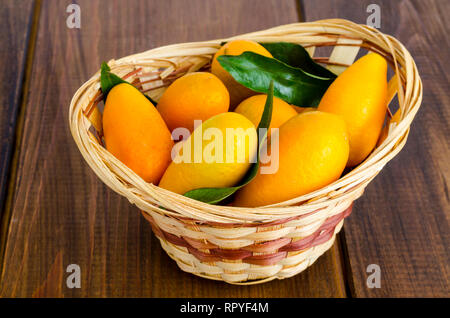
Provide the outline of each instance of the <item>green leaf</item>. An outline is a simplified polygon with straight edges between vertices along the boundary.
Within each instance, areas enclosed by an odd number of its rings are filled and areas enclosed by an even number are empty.
[[[288,65],[273,58],[266,57],[252,52],[245,52],[238,56],[224,55],[218,57],[218,60],[222,67],[229,72],[236,81],[254,91],[262,93],[268,93],[267,88],[273,79],[274,85],[274,95],[291,104],[302,107],[317,107],[321,98],[334,79],[326,78],[314,75],[297,68]]]
[[[115,86],[122,83],[126,83],[131,85],[131,84],[113,73],[110,72],[110,68],[107,64],[106,62],[103,62],[101,66],[101,72],[100,83],[104,101],[106,101],[106,98],[110,90]],[[156,101],[155,101],[145,94],[142,94],[155,106],[157,105]]]
[[[227,188],[201,188],[192,190],[185,193],[184,196],[203,202],[211,204],[215,204],[219,203],[236,192],[240,187],[229,187]]]
[[[246,185],[255,177],[258,172],[260,164],[260,151],[266,140],[268,131],[272,117],[273,99],[274,85],[272,80],[269,86],[268,93],[262,116],[257,128],[258,138],[257,160],[251,166],[243,178],[237,186],[224,188],[203,188],[191,190],[184,194],[184,196],[200,201],[211,204],[217,204],[233,194],[238,190]],[[263,134],[261,131],[263,128]]]
[[[112,88],[117,85],[123,83],[129,83],[118,76],[110,72],[110,68],[107,64],[106,62],[103,62],[101,66],[101,73],[100,82],[104,100],[106,100],[107,95]]]
[[[259,43],[264,47],[271,53],[274,58],[280,61],[285,63],[290,66],[298,68],[308,73],[321,77],[333,79],[337,77],[336,75],[324,67],[314,61],[310,56],[303,46],[294,43],[284,42],[279,42],[275,43]]]

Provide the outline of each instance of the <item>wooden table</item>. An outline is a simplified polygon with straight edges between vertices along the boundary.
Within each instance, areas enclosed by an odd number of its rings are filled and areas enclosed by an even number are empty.
[[[50,0],[0,0],[0,151],[0,195],[1,213],[0,296],[5,297],[272,297],[449,297],[449,188],[450,167],[449,126],[450,110],[448,66],[450,25],[444,13],[450,12],[450,4],[448,0],[407,1],[339,0],[335,1],[291,0],[148,0],[86,0],[72,1]],[[407,145],[368,187],[363,197],[356,202],[352,216],[348,219],[335,245],[310,268],[293,278],[254,286],[240,287],[202,279],[180,271],[165,253],[138,210],[101,183],[81,157],[68,129],[68,105],[75,90],[98,69],[102,61],[173,43],[220,38],[288,23],[338,17],[366,24],[367,5],[377,3],[381,9],[381,31],[394,35],[405,44],[417,62],[424,86],[424,97],[422,107],[413,124]],[[73,1],[81,7],[81,29],[68,29],[66,8]],[[81,269],[81,289],[69,289],[66,285],[68,264],[78,264]],[[367,288],[368,264],[379,264],[381,271],[381,288]]]

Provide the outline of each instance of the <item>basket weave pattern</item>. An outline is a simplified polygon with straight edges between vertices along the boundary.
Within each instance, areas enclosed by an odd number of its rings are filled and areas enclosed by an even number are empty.
[[[422,95],[422,86],[416,66],[409,53],[399,41],[372,28],[345,20],[324,20],[315,22],[292,24],[230,38],[211,41],[179,44],[162,47],[108,62],[113,72],[126,79],[155,100],[159,100],[165,89],[173,80],[190,72],[207,69],[214,54],[220,47],[220,43],[234,39],[250,39],[259,42],[291,42],[303,45],[315,60],[326,64],[334,72],[338,74],[354,61],[360,47],[383,55],[395,73],[389,82],[389,102],[397,93],[401,114],[401,121],[389,124],[388,136],[370,155],[364,162],[332,184],[311,193],[283,202],[260,208],[245,208],[211,205],[187,198],[145,182],[105,149],[102,140],[99,71],[79,88],[71,101],[69,117],[70,128],[75,141],[86,161],[104,183],[142,210],[143,215],[149,222],[153,231],[170,257],[175,260],[182,270],[204,277],[239,284],[251,284],[290,277],[304,270],[333,245],[336,235],[342,227],[344,218],[351,213],[353,201],[362,195],[366,186],[379,172],[402,148],[406,141],[411,123],[420,106]],[[314,57],[315,49],[322,46],[334,46],[330,57]]]

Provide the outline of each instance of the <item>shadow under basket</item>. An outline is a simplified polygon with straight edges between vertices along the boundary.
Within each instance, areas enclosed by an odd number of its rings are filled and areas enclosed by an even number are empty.
[[[102,98],[100,88],[100,71],[78,89],[70,104],[69,122],[72,135],[85,160],[103,182],[139,208],[150,223],[154,233],[159,239],[163,248],[182,270],[202,277],[238,284],[252,284],[290,277],[303,271],[332,246],[336,235],[343,226],[344,218],[351,213],[353,201],[362,195],[366,186],[393,157],[398,154],[406,142],[410,125],[420,106],[422,95],[422,84],[415,64],[410,54],[398,40],[373,28],[344,20],[335,19],[285,25],[266,30],[224,39],[202,42],[177,44],[158,48],[109,62],[112,72],[127,80],[157,102],[167,86],[177,78],[191,72],[208,69],[212,58],[222,42],[237,39],[248,39],[260,42],[291,42],[303,45],[314,60],[327,66],[334,73],[339,74],[354,61],[361,49],[378,53],[386,59],[393,75],[389,80],[388,93],[390,109],[387,113],[383,137],[367,159],[335,182],[321,189],[291,200],[259,208],[244,208],[206,204],[171,192],[144,181],[105,149],[102,137]],[[398,101],[399,120],[391,121],[394,96]],[[321,47],[333,47],[329,57],[315,56]]]

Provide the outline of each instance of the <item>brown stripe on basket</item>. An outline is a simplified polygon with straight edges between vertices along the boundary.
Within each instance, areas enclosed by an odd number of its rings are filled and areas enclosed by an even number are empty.
[[[188,244],[197,249],[210,249],[217,248],[218,246],[205,240],[199,240],[190,238],[186,236],[183,236],[183,238]]]
[[[192,247],[188,247],[188,251],[199,260],[202,262],[217,262],[222,260],[219,256],[215,256],[204,252],[202,252]]]
[[[293,242],[281,248],[280,251],[287,251],[291,252],[295,251],[299,251],[319,245],[325,242],[331,238],[334,232],[334,227],[329,229],[325,230],[320,229],[313,234],[303,239],[296,241]]]
[[[253,254],[252,252],[239,249],[233,250],[217,248],[215,249],[211,249],[210,251],[212,255],[218,256],[222,259],[231,260],[242,260],[252,256]]]
[[[173,218],[181,222],[190,224],[214,226],[222,228],[231,228],[254,227],[267,227],[279,225],[289,222],[289,221],[298,220],[318,212],[326,208],[321,208],[314,211],[297,216],[293,217],[284,218],[268,222],[261,223],[257,222],[251,223],[224,223],[208,221],[202,221],[194,220],[190,218],[179,217]],[[144,217],[146,213],[143,210]]]
[[[299,240],[293,241],[289,238],[281,238],[261,243],[257,243],[238,249],[223,249],[205,240],[198,240],[181,236],[180,237],[162,230],[157,225],[153,218],[148,213],[143,213],[144,217],[150,222],[152,229],[157,237],[177,246],[184,247],[194,256],[202,262],[231,261],[235,261],[239,260],[245,263],[267,266],[275,264],[286,257],[289,252],[298,252],[324,243],[332,238],[336,227],[341,221],[351,213],[353,204],[351,204],[347,209],[340,213],[326,219],[319,229],[312,234]],[[267,253],[255,256],[254,253]],[[210,250],[206,252],[200,250]]]
[[[272,254],[256,255],[249,257],[244,260],[245,263],[254,264],[252,265],[268,266],[273,265],[277,263],[287,257],[288,252],[277,252]]]
[[[242,248],[244,250],[245,250],[257,253],[265,253],[273,251],[275,251],[288,244],[291,242],[291,238],[282,238],[274,240],[273,240],[260,243],[256,243]]]

